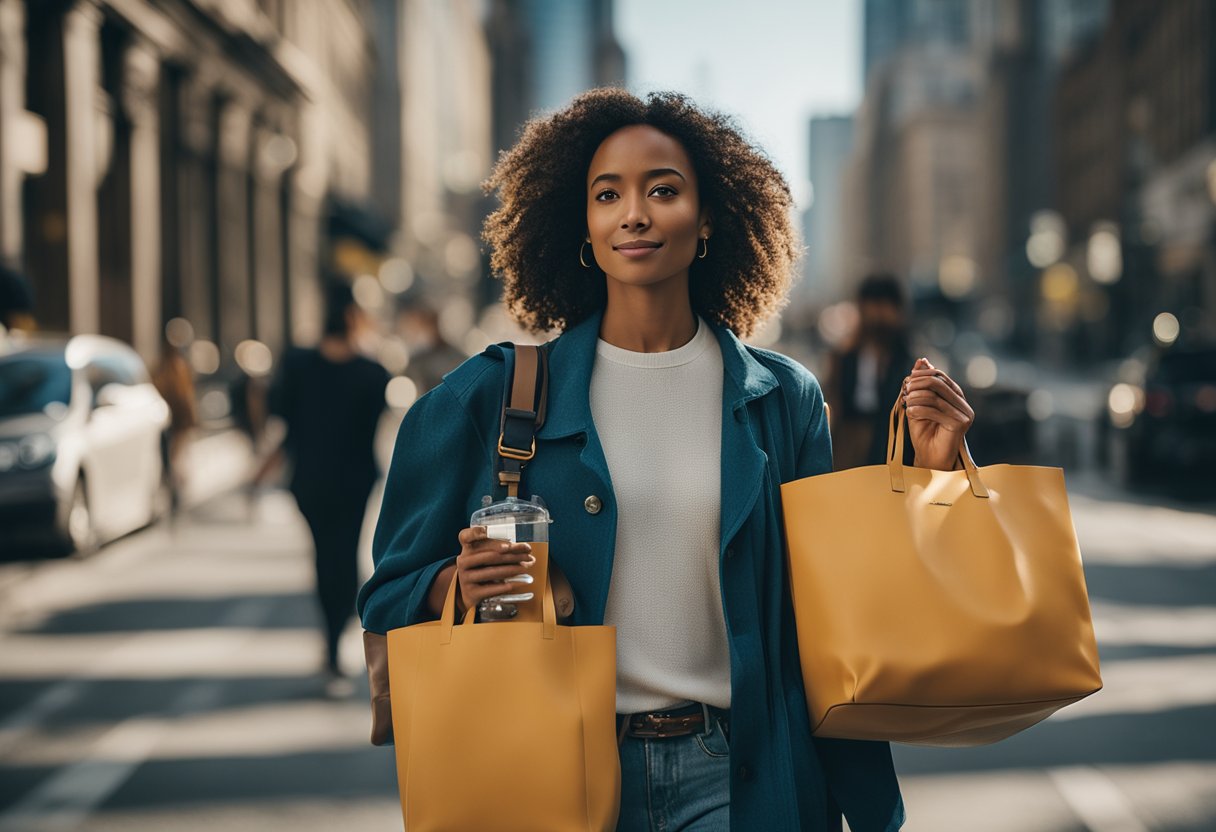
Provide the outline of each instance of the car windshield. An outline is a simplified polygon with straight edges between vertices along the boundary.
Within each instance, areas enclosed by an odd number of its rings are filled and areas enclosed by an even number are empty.
[[[24,353],[0,358],[0,418],[40,413],[49,406],[57,403],[67,406],[71,391],[71,372],[61,353]]]

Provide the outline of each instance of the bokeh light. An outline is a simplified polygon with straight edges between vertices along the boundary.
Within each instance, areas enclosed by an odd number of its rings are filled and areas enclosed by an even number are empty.
[[[165,326],[165,336],[170,345],[179,349],[187,347],[194,340],[194,329],[192,325],[186,318],[176,317],[168,321]]]
[[[234,352],[235,361],[242,370],[251,377],[261,377],[269,374],[273,365],[273,358],[270,348],[265,344],[259,341],[251,339],[239,343]]]
[[[1177,317],[1171,313],[1163,312],[1155,317],[1152,328],[1153,336],[1157,343],[1166,346],[1175,343],[1180,333],[1180,325]]]
[[[390,407],[401,410],[406,410],[417,400],[417,386],[413,380],[406,376],[395,376],[387,385],[385,394],[386,402]]]
[[[210,375],[218,371],[220,364],[220,351],[216,344],[207,340],[196,340],[189,345],[189,361],[195,372],[204,375]]]
[[[973,357],[966,363],[965,376],[969,385],[978,389],[984,389],[992,387],[996,382],[998,374],[998,367],[996,362],[990,355],[978,355]]]
[[[352,292],[357,303],[366,310],[378,310],[384,305],[384,294],[380,281],[371,275],[365,274],[356,277],[352,285]]]

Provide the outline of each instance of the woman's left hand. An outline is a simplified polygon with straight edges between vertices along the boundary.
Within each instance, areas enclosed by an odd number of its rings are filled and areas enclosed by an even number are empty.
[[[944,372],[935,368],[926,358],[920,358],[916,362],[909,376],[905,378],[903,389],[909,437],[915,451],[914,466],[953,471],[960,466],[958,462],[965,433],[974,421],[974,411],[966,401],[961,387]]]

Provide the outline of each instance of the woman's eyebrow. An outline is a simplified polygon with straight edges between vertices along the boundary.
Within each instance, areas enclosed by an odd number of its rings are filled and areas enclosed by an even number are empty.
[[[677,176],[682,180],[687,181],[683,174],[679,171],[673,168],[657,168],[646,172],[646,178],[649,179],[664,175],[673,175]],[[618,181],[622,179],[621,174],[611,173],[603,173],[598,176],[590,183],[589,187],[593,186],[601,180]]]

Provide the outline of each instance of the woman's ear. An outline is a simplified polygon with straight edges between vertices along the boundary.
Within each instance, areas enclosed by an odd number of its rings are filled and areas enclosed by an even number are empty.
[[[698,236],[706,239],[713,234],[713,223],[708,208],[704,208],[701,213]]]

